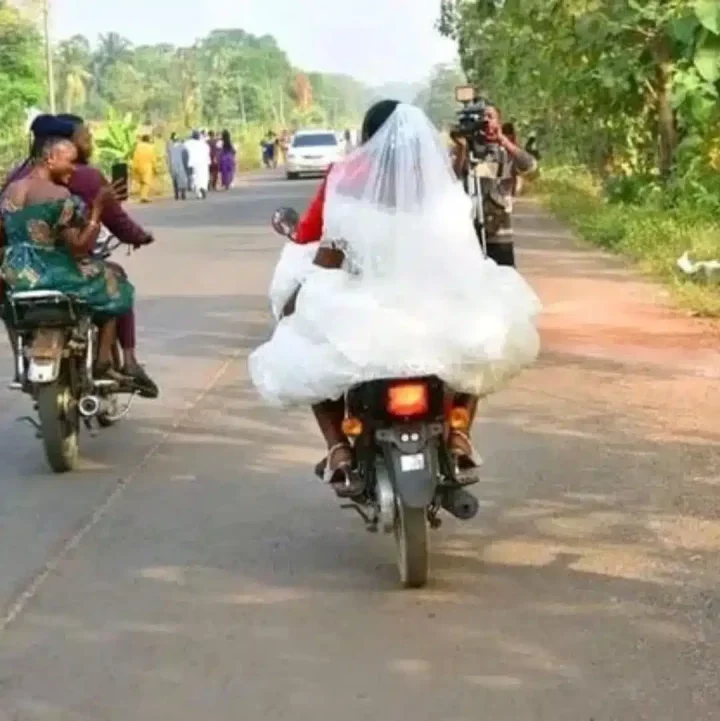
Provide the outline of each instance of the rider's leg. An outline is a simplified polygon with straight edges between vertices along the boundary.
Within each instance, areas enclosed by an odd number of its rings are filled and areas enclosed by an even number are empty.
[[[131,309],[128,313],[118,318],[117,329],[117,337],[123,353],[124,364],[122,370],[123,374],[129,376],[134,380],[139,393],[143,398],[157,398],[159,394],[158,387],[138,361],[136,354],[136,327],[134,310]]]
[[[139,393],[143,398],[157,398],[159,394],[158,387],[138,361],[136,354],[136,319],[133,307],[128,312],[117,319],[117,338],[123,353],[123,362],[122,373],[134,380]],[[114,271],[123,278],[127,278],[125,271],[119,264],[107,262]]]
[[[17,361],[17,349],[16,345],[17,339],[15,332],[6,321],[4,324],[13,356],[13,379],[16,384],[22,380],[18,377]]]
[[[312,409],[321,432],[326,442],[329,449],[341,444],[347,444],[348,440],[342,430],[342,426],[345,416],[345,404],[344,397],[334,401],[328,400],[314,405]]]
[[[454,397],[453,408],[463,408],[466,412],[466,423],[453,429],[450,434],[449,443],[450,449],[456,457],[461,468],[465,470],[476,466],[480,461],[472,445],[471,436],[472,427],[476,416],[480,397],[469,394],[456,394]]]
[[[107,377],[114,378],[119,375],[113,368],[113,348],[117,338],[117,322],[115,318],[103,318],[102,321],[98,320],[98,345],[95,372],[95,378],[100,379]]]
[[[327,482],[331,483],[338,494],[347,497],[352,497],[360,494],[364,487],[362,480],[353,469],[353,453],[347,437],[344,433],[342,427],[345,416],[345,399],[341,399],[324,401],[312,407],[317,422],[328,448],[324,477]]]

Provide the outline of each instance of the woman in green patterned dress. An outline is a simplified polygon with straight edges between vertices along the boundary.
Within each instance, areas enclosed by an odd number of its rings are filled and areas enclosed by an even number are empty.
[[[10,185],[3,196],[0,213],[5,239],[4,255],[0,272],[10,291],[49,290],[60,291],[83,301],[89,306],[100,329],[96,373],[96,377],[123,381],[127,380],[112,369],[112,352],[116,337],[116,318],[129,310],[133,302],[134,288],[126,279],[120,276],[107,264],[91,257],[88,252],[99,235],[101,214],[105,204],[115,195],[112,185],[103,190],[88,212],[79,198],[71,195],[66,185],[72,174],[77,157],[77,150],[72,142],[62,139],[51,139],[45,145],[40,159],[28,175]]]

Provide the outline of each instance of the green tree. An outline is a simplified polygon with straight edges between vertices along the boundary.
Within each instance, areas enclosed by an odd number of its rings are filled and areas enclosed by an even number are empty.
[[[59,103],[65,111],[78,113],[92,120],[105,119],[111,110],[124,116],[130,113],[140,124],[187,129],[201,125],[206,127],[244,129],[259,127],[279,129],[291,124],[316,125],[329,123],[338,126],[357,121],[369,102],[370,90],[347,75],[307,74],[292,66],[287,56],[272,36],[255,36],[241,29],[217,29],[190,47],[176,47],[166,44],[135,46],[117,33],[103,34],[94,46],[82,34],[64,40],[55,47],[55,64]],[[0,52],[14,85],[0,114],[16,106],[18,119],[25,109],[42,99],[44,74],[42,43],[30,21],[25,22],[15,10],[8,10],[6,0],[0,0],[4,18],[13,17],[12,33],[5,20],[2,31],[9,39],[0,46]],[[298,90],[297,78],[307,78],[302,94]],[[29,62],[32,67],[26,75],[29,83],[23,84]],[[19,39],[31,40],[20,48]]]
[[[455,91],[456,87],[465,83],[465,78],[460,68],[453,64],[439,64],[432,71],[427,87],[422,90],[415,99],[415,104],[422,108],[433,122],[440,128],[445,128],[454,121],[459,106],[455,99]]]
[[[573,151],[578,158],[600,169],[619,166],[626,172],[655,169],[662,177],[669,177],[678,158],[679,137],[696,138],[703,135],[717,113],[718,81],[720,77],[720,4],[714,0],[505,0],[441,0],[440,31],[456,39],[467,76],[515,116],[543,126],[556,144]]]
[[[43,62],[41,38],[32,24],[24,19],[19,12],[4,0],[0,0],[0,126],[6,127],[13,126],[24,117],[27,110],[41,102],[45,94],[45,83],[43,77]]]
[[[88,89],[91,79],[92,53],[89,41],[83,35],[76,35],[58,45],[55,55],[55,71],[58,81],[58,92],[65,112],[81,112],[85,109],[88,99]]]
[[[168,44],[139,46],[133,53],[132,65],[142,89],[142,95],[135,100],[133,109],[144,122],[153,125],[178,117],[181,112],[182,99],[181,86],[176,80],[177,48]],[[145,102],[138,108],[141,99]]]
[[[4,0],[0,0],[0,179],[25,149],[24,127],[29,109],[38,105],[46,97],[41,39],[32,23],[27,20]]]

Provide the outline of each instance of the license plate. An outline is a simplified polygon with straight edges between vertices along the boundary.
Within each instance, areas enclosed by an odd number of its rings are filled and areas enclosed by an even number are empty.
[[[401,456],[400,463],[402,472],[411,472],[423,470],[425,467],[425,459],[424,454],[420,453],[421,454],[405,455]]]

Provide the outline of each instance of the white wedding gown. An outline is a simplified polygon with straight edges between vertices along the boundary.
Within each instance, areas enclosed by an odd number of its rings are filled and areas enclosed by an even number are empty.
[[[283,406],[314,403],[339,396],[355,384],[372,379],[436,375],[457,391],[483,395],[493,392],[537,359],[540,344],[536,324],[541,302],[515,269],[502,267],[483,257],[471,220],[471,203],[452,173],[440,137],[419,109],[401,105],[378,134],[329,175],[324,212],[324,237],[338,239],[347,260],[340,270],[321,269],[312,263],[319,244],[285,245],[270,288],[271,304],[276,317],[298,285],[302,285],[293,315],[280,319],[270,340],[250,354],[249,369],[253,384],[268,403]]]

